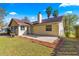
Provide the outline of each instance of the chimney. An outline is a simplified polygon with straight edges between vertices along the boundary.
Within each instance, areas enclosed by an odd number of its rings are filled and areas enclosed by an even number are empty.
[[[42,15],[40,11],[38,14],[38,23],[42,23]]]

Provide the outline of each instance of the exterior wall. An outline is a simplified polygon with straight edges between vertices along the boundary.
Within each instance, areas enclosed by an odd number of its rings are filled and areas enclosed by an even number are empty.
[[[41,24],[33,25],[33,34],[37,34],[44,35],[53,35],[57,36],[59,32],[58,28],[59,30],[58,23],[59,22],[53,22],[51,23],[45,23]],[[46,25],[52,25],[52,31],[46,31]]]
[[[18,34],[19,36],[24,35],[30,34],[31,33],[30,26],[31,25],[26,25],[25,28],[25,30],[21,30],[21,26],[18,26]]]
[[[11,27],[13,26],[17,26],[17,30],[16,30],[15,34],[18,35],[18,24],[14,21],[13,20],[10,26],[10,28],[12,31]]]
[[[25,27],[27,27],[27,31],[26,29],[27,33],[27,34],[31,34],[32,30],[31,32],[32,29],[30,25]]]
[[[18,26],[18,24],[14,21],[13,20],[10,26],[10,27],[13,26]]]
[[[21,30],[21,26],[19,25],[14,21],[13,20],[10,26],[10,27],[13,26],[17,26],[18,27],[16,31],[17,35],[21,36],[22,35],[29,33],[27,32],[31,33],[31,30],[33,34],[45,35],[49,35],[54,36],[52,35],[59,36],[57,35],[61,36],[64,35],[63,23],[61,21],[60,23],[58,22],[45,23],[35,24],[37,25],[32,25],[32,28],[31,26],[27,24],[25,27],[25,30]],[[52,25],[52,31],[46,31],[46,25]]]
[[[63,22],[59,22],[59,36],[65,36],[64,33],[64,31]]]
[[[19,35],[17,36],[26,35],[27,34],[27,30],[28,24],[26,26],[24,25],[22,25],[26,27],[25,28],[25,30],[21,30],[21,26],[19,25],[14,21],[13,20],[10,26],[10,28],[13,26],[17,26],[17,30],[14,31],[16,31],[15,34]]]
[[[21,26],[18,26],[18,36],[25,35],[27,34],[27,27],[25,25],[25,30],[21,30]]]

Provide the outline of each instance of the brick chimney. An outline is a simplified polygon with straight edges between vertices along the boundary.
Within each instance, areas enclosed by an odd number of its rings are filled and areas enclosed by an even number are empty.
[[[38,23],[42,23],[42,15],[40,11],[38,14]]]

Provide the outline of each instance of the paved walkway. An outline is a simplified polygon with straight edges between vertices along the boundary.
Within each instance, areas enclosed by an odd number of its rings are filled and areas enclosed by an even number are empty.
[[[28,36],[24,35],[21,37],[24,37],[37,40],[42,41],[43,41],[47,42],[52,43],[56,40],[58,40],[58,37],[54,37],[46,36],[41,36],[35,35],[37,36],[33,35],[26,35]]]
[[[61,42],[63,43],[59,44],[61,45],[56,48],[58,49],[55,49],[55,54],[51,54],[53,55],[60,56],[70,56],[74,55],[75,56],[79,56],[79,41],[77,40],[64,39],[62,40],[65,40]]]

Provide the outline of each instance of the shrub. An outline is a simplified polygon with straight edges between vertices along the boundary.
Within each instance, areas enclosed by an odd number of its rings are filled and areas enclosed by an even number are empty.
[[[8,27],[7,30],[7,34],[10,35],[11,31]]]
[[[69,37],[70,32],[69,34],[69,32],[65,32],[65,36],[68,37]]]

